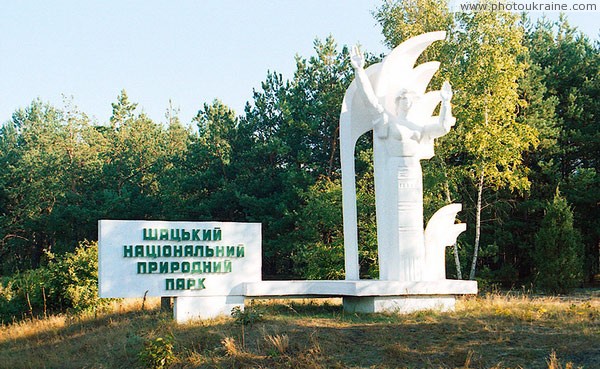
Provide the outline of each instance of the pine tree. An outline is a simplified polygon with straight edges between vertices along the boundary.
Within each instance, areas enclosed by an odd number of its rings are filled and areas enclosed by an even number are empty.
[[[540,228],[535,237],[535,245],[533,258],[537,272],[536,285],[540,289],[555,293],[565,293],[582,282],[583,270],[582,258],[583,252],[583,246],[579,231],[573,227],[573,212],[564,197],[557,191],[553,200],[547,203],[544,217]]]

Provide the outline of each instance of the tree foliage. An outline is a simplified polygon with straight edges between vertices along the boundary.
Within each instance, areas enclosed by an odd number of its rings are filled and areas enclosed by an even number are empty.
[[[546,87],[545,98],[556,99],[557,132],[556,145],[546,150],[547,160],[543,169],[546,175],[542,179],[555,188],[560,184],[563,194],[574,207],[574,225],[582,231],[585,248],[585,274],[588,278],[600,272],[600,210],[598,206],[600,189],[599,167],[600,147],[600,105],[598,99],[600,88],[600,44],[592,42],[570,25],[565,17],[561,17],[558,22],[553,23],[544,19],[538,21],[528,32],[532,61],[537,64]],[[548,190],[548,200],[553,194]]]
[[[456,94],[456,115],[461,124],[457,126],[456,134],[461,142],[461,146],[454,146],[452,155],[457,155],[469,159],[458,164],[462,173],[471,183],[475,193],[475,235],[473,256],[469,278],[474,280],[480,243],[481,221],[484,202],[484,189],[489,188],[496,190],[506,187],[510,190],[527,190],[530,184],[527,175],[528,168],[522,165],[523,153],[538,145],[538,131],[533,127],[517,120],[517,113],[523,104],[519,97],[518,80],[523,77],[527,66],[523,61],[524,48],[522,44],[523,33],[517,22],[516,15],[499,12],[477,12],[472,14],[459,14],[459,18],[462,28],[456,35],[455,49],[458,55],[454,56],[455,65],[451,74],[458,90],[465,92]]]

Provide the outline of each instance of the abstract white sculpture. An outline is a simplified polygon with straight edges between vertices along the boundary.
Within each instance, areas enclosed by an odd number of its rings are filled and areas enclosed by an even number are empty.
[[[354,151],[357,139],[369,130],[373,130],[374,171],[380,280],[395,281],[433,281],[446,279],[444,261],[445,247],[454,244],[457,236],[467,228],[465,224],[454,224],[454,218],[461,207],[460,203],[449,205],[439,210],[431,219],[426,231],[423,230],[423,193],[420,160],[433,157],[433,139],[445,135],[456,122],[452,116],[450,102],[452,91],[449,83],[445,81],[441,91],[425,92],[430,80],[439,67],[439,62],[431,61],[412,68],[420,54],[432,43],[445,38],[445,32],[432,32],[412,38],[398,46],[381,62],[364,69],[364,58],[357,47],[352,50],[351,61],[357,77],[349,87],[344,98],[340,120],[340,129],[346,280],[359,280],[357,221],[354,158]],[[439,116],[433,116],[434,111],[441,101]]]

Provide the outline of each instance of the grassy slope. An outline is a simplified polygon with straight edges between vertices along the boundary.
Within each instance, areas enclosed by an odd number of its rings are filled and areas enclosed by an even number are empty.
[[[587,295],[569,299],[514,297],[497,295],[461,300],[453,313],[424,312],[408,315],[379,314],[371,315],[345,314],[337,301],[322,305],[311,301],[300,302],[258,303],[252,308],[262,312],[263,319],[245,329],[243,340],[241,326],[229,317],[177,326],[154,305],[150,310],[140,311],[140,302],[117,303],[108,311],[97,316],[77,317],[58,316],[36,321],[16,323],[0,328],[0,368],[127,368],[144,367],[138,356],[145,343],[158,337],[173,337],[175,360],[171,367],[242,368],[391,368],[399,367],[418,368],[548,368],[550,355],[554,350],[562,363],[572,362],[575,367],[600,368],[600,291],[588,291]]]

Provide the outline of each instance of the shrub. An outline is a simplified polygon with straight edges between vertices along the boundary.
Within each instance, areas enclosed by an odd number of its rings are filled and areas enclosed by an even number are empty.
[[[146,341],[142,350],[139,355],[140,359],[148,369],[161,369],[169,366],[174,361],[175,357],[173,350],[172,337],[165,338],[159,337],[152,340]]]
[[[48,265],[32,270],[25,271],[0,280],[0,321],[7,322],[29,316],[33,317],[52,312],[63,311],[70,309],[79,312],[96,308],[104,303],[98,296],[98,276],[97,243],[84,241],[78,246],[74,252],[58,256],[48,253]]]
[[[250,326],[262,320],[263,318],[263,313],[257,308],[252,305],[248,305],[244,308],[237,306],[231,309],[231,316],[235,319],[236,323],[243,326]]]
[[[50,289],[50,298],[53,304],[61,310],[66,308],[74,310],[78,312],[97,307],[100,302],[98,295],[98,258],[97,243],[85,241],[78,245],[75,252],[66,254],[59,258],[49,253],[50,262],[48,266],[48,272],[49,276],[47,284]]]
[[[43,268],[18,273],[9,278],[3,278],[0,284],[0,321],[7,322],[17,319],[36,316],[40,315],[46,311],[46,295],[47,289],[44,284],[48,276],[47,270]]]

